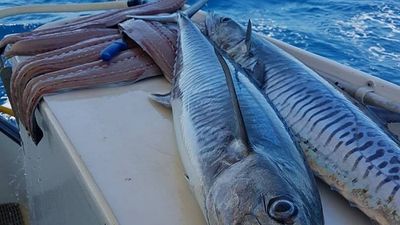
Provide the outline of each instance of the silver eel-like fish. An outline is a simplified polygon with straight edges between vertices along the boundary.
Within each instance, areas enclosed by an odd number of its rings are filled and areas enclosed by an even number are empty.
[[[214,48],[187,16],[179,12],[177,20],[179,28],[179,37],[173,84],[170,96],[152,96],[158,101],[167,104],[166,99],[172,107],[174,124],[179,151],[189,183],[209,225],[274,225],[285,224],[308,225],[323,225],[323,220],[321,204],[314,180],[305,163],[302,154],[296,148],[285,127],[260,93],[245,76],[236,74],[231,84],[226,80],[231,76],[229,67],[223,64],[224,60],[214,52]],[[238,103],[236,108],[234,102]]]
[[[208,16],[206,20],[206,32],[212,41],[224,51],[248,73],[276,109],[304,150],[308,163],[316,174],[372,219],[383,225],[400,225],[400,152],[399,145],[384,131],[341,93],[311,70],[305,66],[299,61],[263,38],[255,34],[251,34],[251,23],[247,30],[231,19],[213,14]]]

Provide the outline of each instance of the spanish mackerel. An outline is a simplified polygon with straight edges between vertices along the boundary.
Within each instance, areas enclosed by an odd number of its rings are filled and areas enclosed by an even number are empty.
[[[179,37],[173,84],[170,96],[154,96],[160,102],[165,102],[167,98],[172,109],[178,147],[188,181],[208,223],[212,225],[276,225],[280,224],[313,225],[323,225],[323,219],[320,199],[311,173],[305,165],[304,158],[294,145],[284,126],[258,90],[241,74],[241,84],[235,79],[237,87],[227,81],[230,76],[229,69],[222,58],[215,53],[213,47],[186,15],[178,12]]]
[[[327,183],[339,192],[368,216],[382,225],[400,225],[400,150],[398,145],[375,123],[358,108],[351,103],[346,97],[313,71],[305,66],[299,61],[260,36],[251,33],[251,26],[250,22],[247,30],[231,19],[213,14],[206,17],[206,32],[213,42],[225,52],[247,72],[279,113],[280,116],[291,130],[304,151],[308,162],[314,172]]]

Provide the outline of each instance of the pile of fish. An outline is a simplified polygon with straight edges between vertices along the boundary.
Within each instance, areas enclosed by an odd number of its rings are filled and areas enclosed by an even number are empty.
[[[13,70],[10,83],[10,100],[15,114],[36,143],[40,141],[42,134],[33,115],[35,109],[43,96],[68,90],[95,87],[119,83],[131,83],[145,78],[164,74],[167,78],[171,79],[172,75],[175,52],[177,30],[175,24],[167,25],[156,22],[148,22],[137,20],[130,20],[129,15],[142,15],[174,12],[183,6],[184,0],[161,0],[131,7],[127,9],[117,10],[90,16],[74,21],[51,27],[20,34],[9,35],[0,42],[0,47],[6,57],[20,56],[21,61]],[[122,40],[128,45],[108,61],[102,59],[101,54],[104,49],[114,45]],[[10,48],[6,49],[7,44],[13,44]]]
[[[162,73],[172,83],[171,92],[165,95],[155,94],[151,96],[153,100],[172,108],[174,124],[179,151],[188,181],[208,223],[212,225],[272,225],[277,224],[324,225],[321,203],[312,172],[323,180],[380,225],[400,225],[400,147],[388,134],[341,93],[313,71],[259,35],[252,33],[251,23],[245,28],[229,18],[210,13],[199,27],[190,19],[207,1],[201,0],[186,10],[175,12],[183,6],[183,1],[166,0],[137,6],[130,9],[102,14],[55,27],[6,37],[0,44],[2,48],[11,43],[12,47],[4,53],[8,56],[21,55],[28,57],[14,69],[11,84],[11,98],[13,107],[23,124],[35,139],[37,128],[32,116],[35,108],[43,95],[71,89],[84,88],[122,82],[132,82]],[[108,61],[100,60],[99,54],[123,38],[128,47]],[[69,37],[62,45],[53,41],[60,37]]]
[[[313,172],[347,199],[372,219],[382,225],[393,225],[400,224],[400,147],[388,134],[342,94],[320,76],[293,57],[256,34],[252,34],[250,25],[247,30],[231,19],[213,14],[206,19],[206,32],[211,40],[244,69],[264,95],[271,103],[279,115],[292,132],[295,140],[301,147]]]
[[[156,95],[152,98],[172,108],[178,147],[189,183],[208,223],[214,225],[240,224],[244,225],[265,224],[288,224],[323,225],[323,217],[321,203],[314,179],[305,162],[302,153],[298,151],[285,127],[261,93],[231,62],[225,62],[224,58],[216,52],[213,46],[189,18],[205,1],[196,4],[185,13],[179,12],[171,16],[163,17],[135,17],[167,21],[177,21],[179,29],[179,37],[172,88],[170,95]]]

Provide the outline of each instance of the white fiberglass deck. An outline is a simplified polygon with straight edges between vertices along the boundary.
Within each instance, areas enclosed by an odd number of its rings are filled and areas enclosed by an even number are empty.
[[[148,94],[152,92],[164,93],[168,91],[170,85],[160,77],[125,86],[76,91],[45,97],[39,109],[39,124],[45,130],[44,138],[36,148],[30,141],[25,143],[26,160],[29,173],[27,181],[32,213],[33,225],[96,224],[115,224],[128,225],[132,224],[151,225],[206,225],[202,215],[186,183],[177,151],[170,111],[148,100]],[[327,186],[320,184],[326,221],[326,225],[371,225],[370,221],[356,209],[351,207],[342,197],[330,190]],[[27,137],[23,135],[26,142]]]

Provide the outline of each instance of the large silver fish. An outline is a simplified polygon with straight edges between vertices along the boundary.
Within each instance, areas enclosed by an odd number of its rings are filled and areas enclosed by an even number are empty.
[[[170,96],[157,96],[153,98],[162,103],[167,99],[172,107],[174,123],[179,151],[189,183],[208,223],[212,225],[275,225],[284,224],[307,225],[323,225],[322,210],[318,193],[312,176],[305,164],[302,154],[297,150],[284,126],[258,90],[243,75],[230,81],[229,67],[222,63],[225,61],[214,52],[214,48],[187,16],[178,13],[179,39],[172,91]]]
[[[206,32],[212,41],[243,67],[276,109],[294,134],[296,139],[301,145],[306,155],[308,162],[315,173],[371,218],[383,225],[400,225],[400,150],[398,145],[375,123],[350,102],[345,96],[299,61],[263,38],[251,33],[251,24],[247,30],[231,19],[213,14],[206,17]]]

